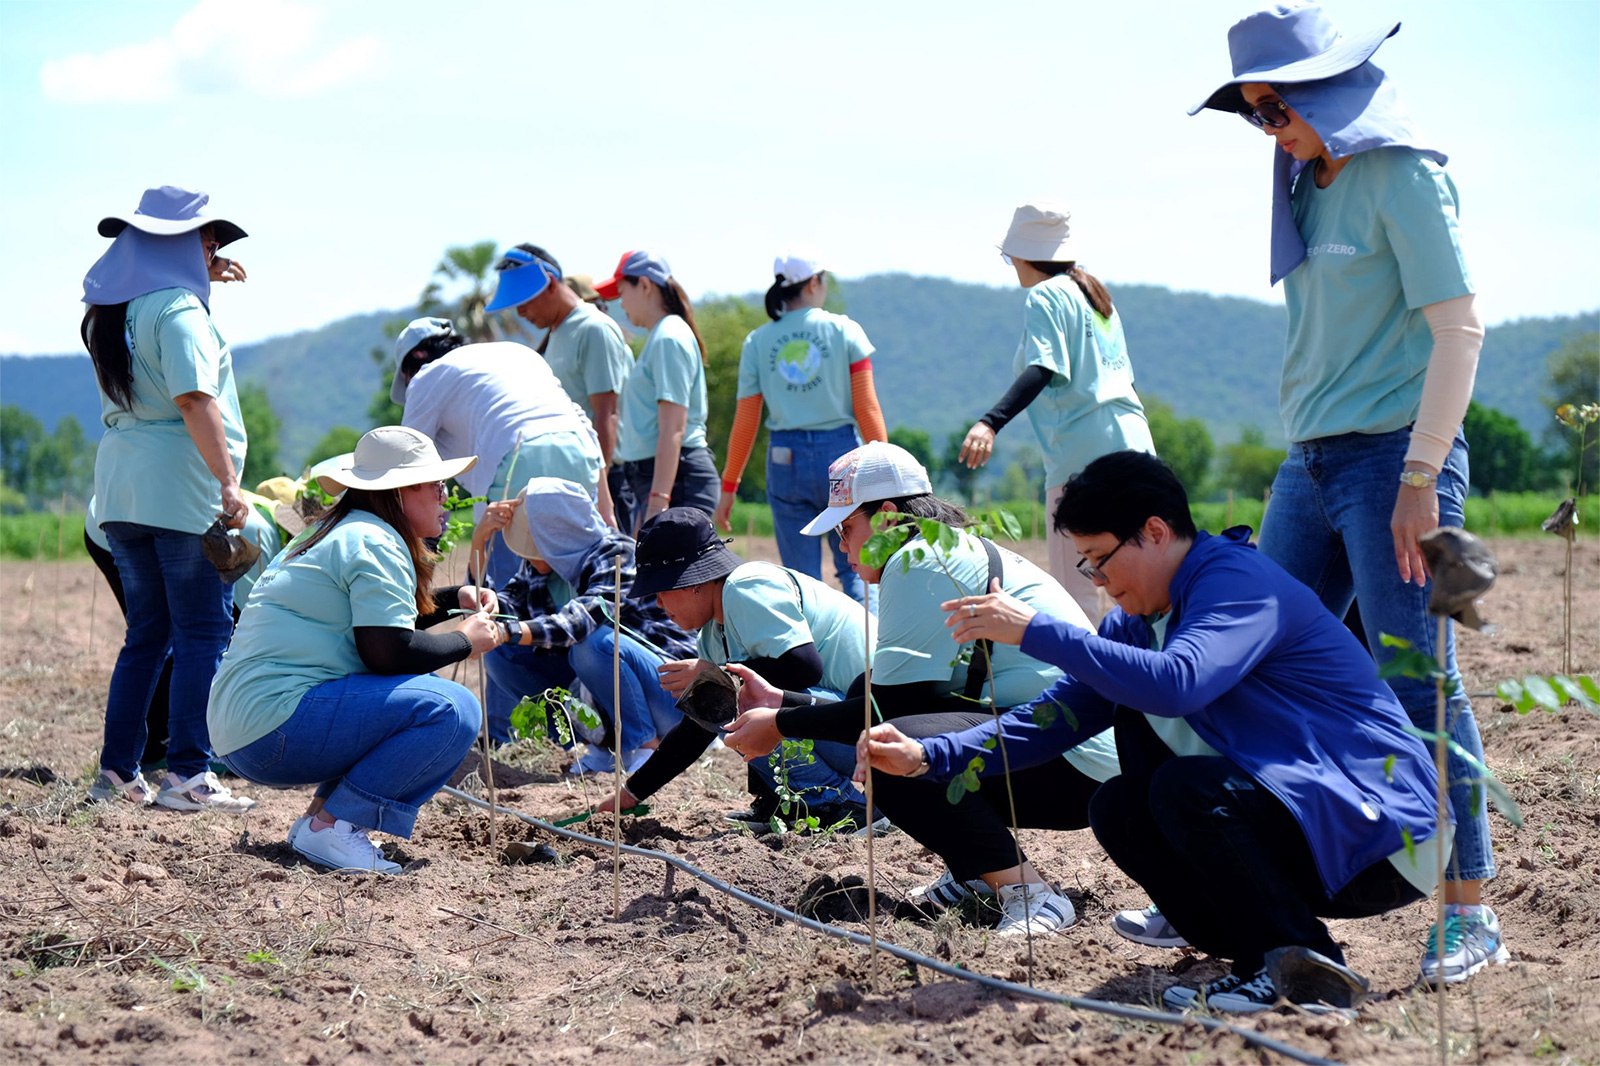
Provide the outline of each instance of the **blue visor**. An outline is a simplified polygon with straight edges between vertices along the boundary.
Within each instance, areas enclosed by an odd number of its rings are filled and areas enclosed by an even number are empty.
[[[518,306],[537,296],[548,287],[552,278],[537,261],[525,266],[498,271],[498,283],[493,297],[485,308],[488,313]]]

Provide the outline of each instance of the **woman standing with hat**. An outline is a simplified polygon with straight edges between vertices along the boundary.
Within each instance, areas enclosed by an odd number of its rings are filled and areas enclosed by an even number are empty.
[[[1000,248],[1002,259],[1015,270],[1020,286],[1029,291],[1024,305],[1024,331],[1013,362],[1014,382],[1000,401],[967,432],[958,459],[972,469],[984,465],[991,457],[996,434],[1025,409],[1045,457],[1046,513],[1053,514],[1068,478],[1099,456],[1128,449],[1154,453],[1149,427],[1136,391],[1120,318],[1104,285],[1079,264],[1080,250],[1070,224],[1071,213],[1051,205],[1030,203],[1018,207]],[[1093,620],[1099,617],[1098,592],[1075,568],[1077,556],[1068,537],[1053,529],[1047,540],[1051,572]]]
[[[238,480],[247,445],[228,348],[208,314],[211,281],[245,280],[242,266],[216,255],[220,248],[247,235],[238,225],[205,213],[208,195],[166,185],[145,192],[135,213],[101,219],[98,232],[114,242],[84,278],[82,337],[93,361],[101,395],[105,432],[97,451],[95,473],[96,512],[123,585],[128,610],[126,636],[111,678],[99,772],[88,793],[94,799],[122,798],[184,810],[246,811],[255,801],[233,795],[209,770],[211,747],[206,725],[206,695],[232,629],[232,589],[202,554],[202,534],[220,517],[233,529],[243,528],[248,510]],[[147,740],[146,713],[168,654],[172,659],[168,720],[168,772],[158,787],[145,781],[138,767]]]
[[[390,426],[372,430],[318,482],[326,493],[343,493],[326,515],[293,542],[259,581],[212,687],[209,726],[224,764],[248,780],[274,786],[318,784],[316,795],[287,838],[296,851],[322,866],[395,874],[401,867],[386,859],[366,834],[373,829],[409,839],[419,807],[447,781],[477,738],[482,712],[468,689],[432,673],[444,666],[487,651],[502,641],[502,628],[488,616],[498,608],[494,593],[476,588],[431,589],[434,559],[423,543],[445,529],[444,482],[472,468],[477,457],[442,460],[432,442],[413,429]],[[425,633],[455,606],[474,612],[453,633]]]
[[[1270,272],[1272,282],[1284,281],[1289,320],[1280,398],[1290,451],[1274,482],[1271,506],[1263,522],[1260,549],[1313,589],[1337,616],[1359,601],[1368,647],[1386,658],[1380,634],[1399,637],[1441,662],[1450,683],[1449,732],[1460,747],[1481,760],[1481,739],[1455,663],[1453,632],[1439,649],[1419,536],[1440,525],[1461,525],[1468,477],[1467,444],[1459,431],[1470,396],[1483,334],[1459,238],[1457,193],[1438,152],[1414,131],[1386,74],[1369,59],[1399,24],[1341,37],[1317,4],[1291,1],[1259,11],[1234,24],[1228,35],[1234,75],[1189,113],[1207,108],[1239,114],[1276,141]],[[1424,980],[1454,982],[1508,956],[1494,912],[1481,902],[1481,882],[1494,874],[1486,811],[1467,763],[1451,754],[1448,770],[1457,832],[1444,890],[1448,908],[1442,965],[1431,937],[1421,965]],[[1418,728],[1434,728],[1434,681],[1393,678],[1388,681]]]
[[[670,506],[692,506],[710,515],[716,508],[719,487],[713,454],[707,445],[706,424],[708,408],[704,365],[705,348],[694,322],[693,306],[664,259],[645,251],[630,251],[621,258],[613,277],[596,287],[601,299],[619,299],[630,322],[648,332],[645,344],[622,392],[621,428],[616,452],[631,498],[626,504],[635,527]]]
[[[828,278],[820,262],[806,255],[783,255],[774,260],[775,279],[765,296],[766,311],[772,322],[749,333],[739,360],[737,410],[731,431],[714,522],[724,530],[731,529],[731,509],[757,433],[764,402],[770,408],[767,423],[770,433],[766,485],[780,557],[786,567],[816,579],[822,576],[816,543],[800,530],[827,503],[829,463],[864,442],[887,440],[887,431],[874,386],[871,359],[874,349],[861,327],[847,317],[822,310],[828,294]],[[836,533],[827,533],[841,587],[853,598],[864,602],[865,587],[840,548]]]

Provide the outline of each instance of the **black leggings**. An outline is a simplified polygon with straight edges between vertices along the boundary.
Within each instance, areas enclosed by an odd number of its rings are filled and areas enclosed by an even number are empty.
[[[955,878],[963,882],[1018,865],[1018,845],[1011,832],[1011,802],[1001,770],[1002,756],[998,748],[985,756],[987,772],[977,792],[969,792],[953,805],[947,800],[947,783],[873,772],[874,801],[897,827],[945,860]],[[1037,766],[1012,772],[1010,779],[1019,827],[1068,830],[1089,826],[1089,804],[1100,785],[1060,757]],[[981,710],[956,710],[896,717],[892,723],[905,735],[918,739],[966,729],[993,720],[992,714]]]
[[[1262,968],[1265,953],[1277,947],[1304,946],[1342,963],[1342,952],[1319,917],[1358,919],[1386,912],[1424,897],[1386,858],[1376,861],[1331,896],[1323,885],[1302,829],[1282,803],[1231,760],[1218,756],[1174,757],[1140,714],[1121,707],[1114,724],[1123,774],[1104,783],[1088,807],[1096,838],[1118,867],[1142,886],[1172,925],[1197,949],[1233,961],[1234,972],[1248,976]]]

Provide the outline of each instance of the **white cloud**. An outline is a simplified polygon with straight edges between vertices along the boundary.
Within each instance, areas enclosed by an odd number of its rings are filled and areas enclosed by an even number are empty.
[[[82,53],[44,62],[40,72],[41,87],[47,98],[68,103],[166,101],[183,96],[241,92],[269,96],[311,96],[356,79],[373,69],[379,52],[378,38],[369,36],[331,45],[318,40],[323,13],[289,0],[204,0],[179,18],[165,37],[95,53]]]

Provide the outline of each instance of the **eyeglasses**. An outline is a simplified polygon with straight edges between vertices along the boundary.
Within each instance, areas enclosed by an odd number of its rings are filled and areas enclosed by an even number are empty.
[[[834,528],[833,532],[839,539],[842,547],[847,538],[848,533],[846,526],[852,518],[862,513],[860,508],[857,508],[838,523]]]
[[[208,263],[215,257],[221,246],[220,242],[209,239],[202,239],[203,252]]]
[[[1259,129],[1270,128],[1277,129],[1286,127],[1291,121],[1288,111],[1288,105],[1280,99],[1241,108],[1240,115],[1249,123]]]
[[[435,482],[426,482],[418,483],[409,487],[414,489],[421,490],[431,488],[440,502],[445,502],[448,498],[447,482],[443,481],[437,481]]]
[[[1132,539],[1131,535],[1119,541],[1116,546],[1096,563],[1092,563],[1087,556],[1080,559],[1074,569],[1090,581],[1108,582],[1109,578],[1104,572],[1103,568],[1120,549]]]
[[[1013,258],[1008,254],[1002,251],[1000,257],[1003,263],[1007,266],[1013,266]]]

